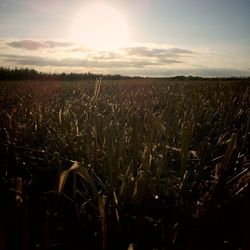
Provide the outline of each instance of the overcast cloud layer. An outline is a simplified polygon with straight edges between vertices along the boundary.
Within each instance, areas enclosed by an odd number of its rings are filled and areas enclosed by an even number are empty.
[[[139,75],[146,76],[162,76],[185,75],[218,76],[250,76],[250,69],[241,69],[239,61],[239,68],[235,67],[230,67],[230,64],[225,64],[223,56],[212,52],[208,50],[203,50],[192,48],[185,48],[181,46],[162,44],[136,44],[114,51],[98,51],[69,42],[54,40],[23,39],[2,39],[0,42],[0,65],[8,67],[25,67],[34,68],[40,71],[59,72],[90,72],[108,74]],[[209,60],[211,67],[207,67]]]

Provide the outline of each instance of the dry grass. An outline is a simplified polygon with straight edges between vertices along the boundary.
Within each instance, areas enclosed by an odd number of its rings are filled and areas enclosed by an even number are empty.
[[[17,220],[0,225],[5,233],[4,244],[15,248],[16,244],[8,240],[8,228],[15,228],[13,238],[27,249],[54,249],[126,249],[130,246],[134,249],[211,249],[216,247],[221,249],[244,249],[247,243],[247,237],[240,233],[233,236],[232,230],[245,231],[243,213],[238,214],[245,205],[249,189],[249,125],[250,89],[247,80],[235,81],[173,81],[146,79],[136,80],[132,79],[115,82],[98,81],[81,83],[77,82],[47,82],[0,83],[0,98],[1,114],[0,118],[1,194],[6,203],[0,213],[8,219],[15,214]],[[26,214],[28,223],[26,226],[27,236],[19,238],[21,213]],[[18,201],[12,203],[13,194]]]

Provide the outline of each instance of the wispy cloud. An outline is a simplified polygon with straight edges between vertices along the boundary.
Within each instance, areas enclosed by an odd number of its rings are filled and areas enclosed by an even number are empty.
[[[134,60],[122,59],[118,60],[109,58],[108,60],[102,59],[104,60],[96,60],[92,58],[81,59],[77,58],[71,58],[67,57],[60,59],[55,59],[46,57],[34,56],[22,55],[4,54],[0,54],[0,58],[4,61],[10,63],[14,65],[23,66],[40,66],[63,67],[93,67],[101,69],[104,68],[110,68],[112,71],[112,67],[119,68],[134,68],[141,67],[139,68],[150,66],[158,66],[160,62],[149,61],[145,61],[138,58]],[[170,64],[179,63],[175,60],[169,60],[164,62]]]
[[[144,46],[142,47],[133,47],[133,46],[114,51],[97,51],[93,50],[66,42],[61,42],[50,40],[43,41],[39,40],[33,40],[28,40],[5,41],[5,45],[10,48],[6,50],[10,53],[4,53],[0,55],[1,59],[9,64],[20,66],[36,66],[43,67],[41,66],[62,67],[93,67],[101,69],[103,68],[112,70],[113,67],[121,69],[122,68],[144,68],[153,66],[156,67],[164,65],[183,64],[183,57],[187,54],[191,54],[194,52],[177,48],[153,48]],[[16,49],[15,54],[11,53],[11,48]],[[50,51],[46,51],[49,49],[57,49],[56,52]],[[25,52],[25,50],[34,52],[33,53]],[[22,53],[17,51],[22,48]]]
[[[50,40],[45,41],[27,40],[19,40],[17,41],[8,42],[7,45],[14,48],[18,48],[28,50],[37,50],[46,48],[46,49],[50,48],[50,49],[58,47],[67,47],[73,44],[66,42],[61,42]]]
[[[175,48],[158,48],[140,47],[133,47],[131,48],[126,48],[125,51],[130,55],[134,56],[134,55],[146,57],[158,57],[156,58],[163,57],[178,57],[181,55],[186,55],[193,54],[194,52],[190,50],[183,49],[174,47]]]

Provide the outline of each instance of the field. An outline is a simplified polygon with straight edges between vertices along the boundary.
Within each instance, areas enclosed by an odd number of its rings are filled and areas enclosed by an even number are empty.
[[[250,79],[232,80],[174,80],[142,78],[143,79],[104,80],[73,82],[46,81],[0,82],[0,211],[0,249],[131,249],[249,249],[249,201],[250,131]]]

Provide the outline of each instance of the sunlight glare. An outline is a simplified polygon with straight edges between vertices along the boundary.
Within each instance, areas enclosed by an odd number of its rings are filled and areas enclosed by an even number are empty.
[[[85,7],[78,13],[73,21],[72,34],[72,38],[75,42],[83,44],[90,48],[93,48],[99,50],[114,50],[122,47],[126,45],[129,41],[129,28],[127,23],[125,19],[121,13],[117,10],[109,6],[99,3],[97,4],[92,4]]]

